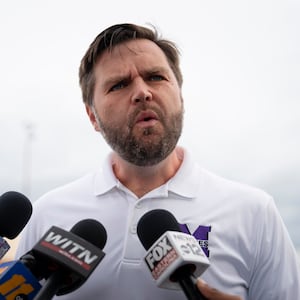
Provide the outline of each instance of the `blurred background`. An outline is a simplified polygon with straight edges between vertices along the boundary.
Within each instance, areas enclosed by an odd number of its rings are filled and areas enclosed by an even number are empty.
[[[119,22],[133,22],[141,25],[154,24],[165,38],[173,39],[181,50],[181,64],[184,76],[185,124],[180,144],[189,149],[204,167],[225,177],[262,188],[273,196],[296,248],[300,250],[300,154],[300,82],[300,2],[296,0],[213,1],[195,0],[185,1],[157,0],[147,1],[129,0],[125,1],[67,0],[61,1],[13,0],[0,3],[0,35],[1,39],[0,58],[0,141],[0,194],[12,190],[22,192],[33,202],[45,192],[99,167],[109,148],[91,126],[85,112],[78,83],[78,69],[81,58],[96,35],[106,27]]]

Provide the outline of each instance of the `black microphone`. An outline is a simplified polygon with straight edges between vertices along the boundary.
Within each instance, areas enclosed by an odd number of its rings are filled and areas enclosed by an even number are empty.
[[[69,232],[55,226],[52,226],[43,237],[33,248],[28,254],[23,257],[23,261],[26,260],[27,265],[37,277],[43,277],[47,280],[34,299],[37,300],[46,300],[51,299],[56,295],[63,295],[71,292],[79,288],[88,278],[106,254],[102,250],[106,243],[107,237],[106,231],[102,224],[95,220],[91,219],[86,219],[75,224]],[[29,257],[34,258],[32,261]]]
[[[18,192],[13,191],[9,191],[1,195],[0,200],[0,260],[10,248],[9,244],[8,244],[4,238],[13,239],[21,232],[29,220],[31,216],[32,212],[32,206],[30,200],[24,195]]]
[[[206,299],[200,292],[196,285],[196,277],[200,276],[209,266],[209,262],[198,242],[194,237],[188,234],[181,232],[179,225],[175,217],[168,211],[160,209],[149,211],[149,212],[142,216],[137,225],[137,233],[140,240],[147,252],[144,259],[154,279],[159,287],[170,289],[182,289],[186,296],[190,300],[201,300]]]
[[[103,248],[106,242],[106,232],[103,226],[97,220],[87,219],[79,222],[72,227],[73,234],[53,226],[48,232],[52,233],[52,237],[44,236],[31,251],[22,256],[19,260],[7,262],[0,264],[0,299],[24,299],[28,300],[41,299],[45,300],[51,298],[54,291],[61,295],[68,293],[80,287],[87,279],[96,266],[103,258],[104,254],[99,248]],[[44,279],[48,279],[43,289],[39,281]],[[50,250],[46,248],[50,246]],[[61,281],[57,280],[61,277]],[[40,291],[40,296],[37,295]],[[76,260],[74,262],[69,260]]]

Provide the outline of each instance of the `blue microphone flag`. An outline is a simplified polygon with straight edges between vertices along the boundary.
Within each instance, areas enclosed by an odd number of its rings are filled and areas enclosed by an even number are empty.
[[[16,300],[14,299],[23,300],[33,300],[36,295],[41,288],[41,286],[37,279],[33,276],[29,270],[19,261],[12,261],[0,264],[0,300]]]

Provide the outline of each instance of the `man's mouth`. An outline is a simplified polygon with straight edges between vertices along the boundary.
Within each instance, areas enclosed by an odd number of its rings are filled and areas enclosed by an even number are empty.
[[[140,112],[137,117],[136,120],[135,124],[138,124],[144,126],[150,126],[157,122],[158,120],[157,114],[152,111],[143,111],[145,112]]]

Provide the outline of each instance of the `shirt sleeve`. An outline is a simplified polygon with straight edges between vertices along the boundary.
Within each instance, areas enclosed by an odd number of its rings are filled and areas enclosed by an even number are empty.
[[[249,288],[249,299],[254,300],[279,300],[300,299],[300,269],[299,258],[297,254],[287,230],[272,198],[267,204],[265,208],[257,218],[262,218],[253,226],[253,230],[257,231],[256,249],[256,257]]]

